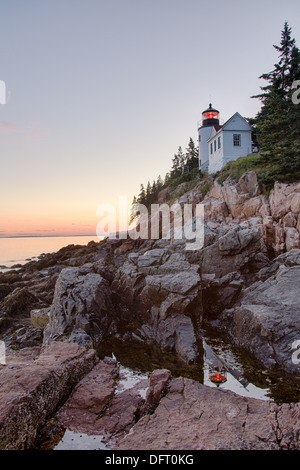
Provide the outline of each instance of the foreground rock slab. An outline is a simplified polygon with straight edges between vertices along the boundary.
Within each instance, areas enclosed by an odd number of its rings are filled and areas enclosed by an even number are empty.
[[[300,277],[300,265],[290,265],[290,263],[298,261],[300,250],[295,250],[290,257],[286,257],[286,265],[282,264],[277,268],[277,272],[264,281],[259,281],[246,289],[239,302],[234,308],[224,311],[220,319],[220,325],[227,330],[233,342],[238,346],[248,351],[259,359],[268,368],[275,368],[278,364],[282,369],[298,375],[299,369],[299,364],[294,363],[292,357],[293,343],[299,339],[300,325],[299,291]]]
[[[84,379],[78,383],[70,397],[58,412],[54,419],[55,428],[63,428],[76,433],[82,433],[92,436],[102,436],[102,441],[111,444],[118,437],[126,435],[137,420],[141,409],[145,402],[140,393],[148,388],[148,380],[144,379],[139,381],[131,387],[118,392],[118,382],[120,378],[120,366],[118,362],[111,358],[106,357],[105,359],[100,361]]]
[[[0,366],[0,450],[25,450],[33,447],[38,430],[44,425],[48,417],[55,413],[79,381],[96,365],[98,358],[95,351],[80,347],[76,344],[55,342],[40,352],[40,348],[32,348],[24,349],[21,354],[7,358],[7,365]]]
[[[138,421],[127,435],[119,441],[116,450],[269,450],[289,449],[293,450],[300,449],[300,404],[294,404],[278,406],[265,401],[241,397],[232,392],[206,386],[192,380],[180,377],[170,380],[168,390],[160,401],[153,414],[147,414]]]
[[[223,449],[276,450],[283,449],[300,450],[300,403],[279,405],[272,402],[243,397],[222,388],[213,388],[183,377],[173,378],[169,370],[159,369],[123,388],[119,386],[121,365],[112,357],[99,360],[94,350],[87,350],[74,343],[54,342],[46,348],[25,348],[21,352],[8,354],[7,365],[0,367],[0,448],[4,450],[23,450],[37,448],[54,448],[47,445],[47,440],[57,444],[57,431],[67,430],[76,434],[83,433],[87,436],[97,437],[111,449],[120,450],[219,450]]]

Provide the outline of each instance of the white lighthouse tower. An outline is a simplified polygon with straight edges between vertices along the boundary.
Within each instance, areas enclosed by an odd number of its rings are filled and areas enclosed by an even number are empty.
[[[212,109],[212,104],[209,104],[209,108],[202,112],[202,120],[198,127],[199,149],[199,169],[202,171],[207,171],[209,164],[209,149],[208,140],[211,135],[213,126],[219,126],[219,111],[213,108]]]

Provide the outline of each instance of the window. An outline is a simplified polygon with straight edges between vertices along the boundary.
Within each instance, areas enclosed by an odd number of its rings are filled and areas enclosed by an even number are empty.
[[[213,152],[213,144],[212,142],[210,148],[211,146],[211,155]]]
[[[234,134],[233,137],[233,143],[234,147],[238,147],[241,146],[241,135],[239,134]]]
[[[216,151],[217,146],[216,145],[217,143],[215,139],[214,144],[214,149],[215,153]]]
[[[221,138],[219,135],[218,140],[218,149],[221,149]]]

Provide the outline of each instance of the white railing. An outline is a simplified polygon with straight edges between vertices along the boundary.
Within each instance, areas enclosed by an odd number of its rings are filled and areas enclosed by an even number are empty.
[[[197,128],[199,129],[203,124],[203,120],[201,120],[197,122]],[[224,119],[219,119],[219,123],[220,125],[224,125],[225,121]]]

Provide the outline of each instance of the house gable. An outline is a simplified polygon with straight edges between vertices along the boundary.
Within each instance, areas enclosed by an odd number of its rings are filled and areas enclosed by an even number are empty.
[[[222,126],[222,131],[251,131],[251,127],[247,121],[237,112]]]

